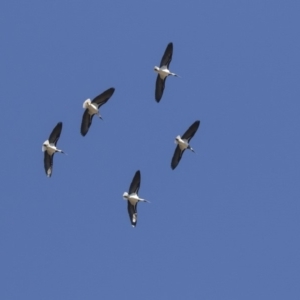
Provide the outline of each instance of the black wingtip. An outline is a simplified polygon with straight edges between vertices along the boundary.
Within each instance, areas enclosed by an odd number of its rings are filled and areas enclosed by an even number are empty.
[[[115,91],[115,88],[113,87],[112,87],[107,90],[112,92],[111,93],[112,95]]]
[[[197,131],[200,125],[200,120],[198,120],[194,122],[192,126],[195,126],[196,130]]]
[[[63,123],[62,122],[58,122],[55,128],[58,129],[59,129],[60,133],[62,131]]]
[[[62,122],[58,122],[54,129],[56,129],[57,130],[58,128],[61,133],[63,124]]]
[[[173,52],[173,44],[171,41],[167,46],[166,50]]]
[[[84,131],[81,127],[80,132],[83,137],[87,134],[88,131]]]
[[[162,97],[162,95],[158,96],[160,95],[155,94],[155,99],[157,103],[159,103]]]

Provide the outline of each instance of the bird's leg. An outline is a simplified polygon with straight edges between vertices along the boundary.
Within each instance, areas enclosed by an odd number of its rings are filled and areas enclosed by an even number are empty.
[[[189,149],[193,152],[195,153],[194,149],[192,147],[188,146],[188,150]]]
[[[180,78],[182,77],[174,73],[172,73],[170,74],[176,77]]]
[[[58,151],[55,151],[66,155],[68,154],[63,151],[59,149],[56,150]]]
[[[100,114],[98,110],[97,116],[102,120],[103,120],[102,116]]]
[[[139,198],[139,201],[143,202],[150,203],[150,201],[143,199]]]

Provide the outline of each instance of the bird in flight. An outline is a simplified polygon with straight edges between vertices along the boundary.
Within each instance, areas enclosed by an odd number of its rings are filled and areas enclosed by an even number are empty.
[[[138,169],[135,174],[129,188],[129,194],[128,192],[124,192],[123,196],[124,200],[127,200],[128,204],[128,211],[130,219],[130,221],[133,227],[135,227],[137,222],[137,203],[140,202],[146,202],[151,203],[145,199],[139,198],[138,193],[140,187],[141,177],[140,171]]]
[[[101,94],[96,97],[91,101],[90,99],[85,100],[83,104],[83,109],[84,107],[85,111],[82,118],[81,128],[81,132],[82,136],[86,135],[91,125],[92,121],[94,115],[97,115],[101,120],[102,118],[99,112],[99,108],[108,101],[113,94],[115,90],[114,88],[109,88]]]
[[[165,86],[165,82],[167,77],[171,75],[174,76],[179,77],[178,75],[169,71],[169,66],[172,59],[173,49],[173,43],[168,43],[167,47],[161,60],[160,67],[155,66],[154,69],[158,74],[157,76],[155,92],[155,98],[158,103],[161,100]]]
[[[66,154],[64,152],[56,147],[56,145],[60,136],[62,129],[62,122],[59,122],[52,131],[50,135],[48,140],[47,140],[43,143],[42,150],[44,153],[44,166],[47,177],[51,177],[52,173],[53,163],[53,157],[56,152],[62,153]]]
[[[180,162],[183,152],[187,149],[192,150],[190,151],[195,152],[191,146],[189,144],[190,141],[197,131],[200,124],[200,123],[199,119],[193,123],[181,137],[178,135],[175,140],[175,142],[177,145],[171,163],[171,168],[174,170]]]

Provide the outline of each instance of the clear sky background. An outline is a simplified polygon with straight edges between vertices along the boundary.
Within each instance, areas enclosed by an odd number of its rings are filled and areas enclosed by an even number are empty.
[[[203,299],[207,300],[300,299],[300,143],[299,139],[300,91],[300,1],[294,1],[125,1],[8,1],[0,3],[1,63],[0,71],[1,81],[0,121],[1,135],[0,263],[0,300],[154,299]],[[101,110],[104,121],[95,118],[86,138],[80,135],[83,100],[94,97],[110,87],[115,87],[115,94]],[[158,105],[154,98],[156,74],[152,67],[158,65],[169,41],[175,45],[170,69],[183,78],[168,78],[162,100]],[[152,203],[138,203],[138,226],[132,229],[122,194],[127,191],[134,174],[138,168],[143,176],[139,195]],[[43,163],[42,145],[58,121],[63,121],[62,135],[57,145],[69,155],[55,154],[52,178],[46,178]],[[174,139],[199,118],[201,125],[191,143],[196,153],[186,152],[177,168],[172,172],[170,165],[175,146]]]

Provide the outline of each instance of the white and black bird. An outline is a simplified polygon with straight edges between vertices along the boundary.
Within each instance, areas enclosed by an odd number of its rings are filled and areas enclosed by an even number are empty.
[[[59,122],[52,131],[50,135],[48,140],[47,140],[43,143],[42,150],[44,153],[44,166],[47,177],[51,177],[52,173],[53,163],[53,157],[56,152],[62,153],[66,154],[64,152],[56,147],[56,145],[61,134],[62,128],[62,122]]]
[[[113,94],[115,90],[114,88],[110,88],[105,91],[96,97],[91,101],[90,99],[85,100],[83,104],[83,109],[84,107],[85,111],[83,115],[81,126],[81,132],[82,136],[86,135],[91,125],[92,121],[94,115],[97,115],[101,120],[102,118],[99,112],[99,108],[108,101]]]
[[[178,135],[175,140],[175,142],[177,146],[174,153],[171,164],[171,168],[174,170],[177,166],[181,159],[183,152],[187,149],[192,150],[190,151],[195,152],[191,146],[189,144],[190,141],[197,131],[200,124],[200,123],[199,119],[193,123],[181,137]]]
[[[160,67],[155,66],[154,69],[158,74],[156,82],[155,97],[156,101],[158,102],[161,100],[165,86],[165,82],[167,77],[171,75],[174,76],[179,77],[178,75],[169,71],[169,66],[172,59],[173,49],[173,43],[169,43],[165,51],[160,64]]]
[[[130,219],[130,221],[133,227],[135,227],[137,222],[137,203],[140,202],[150,202],[144,199],[140,198],[139,199],[138,192],[140,187],[141,177],[140,171],[138,169],[135,174],[132,181],[129,190],[129,194],[128,192],[124,192],[123,196],[124,200],[127,200],[128,204],[128,211]]]

